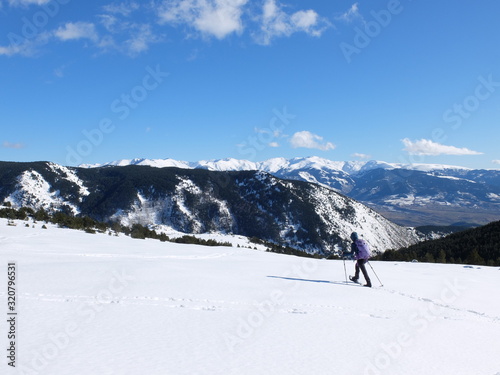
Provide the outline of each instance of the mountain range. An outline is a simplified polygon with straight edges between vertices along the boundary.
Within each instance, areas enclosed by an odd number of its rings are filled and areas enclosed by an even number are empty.
[[[104,164],[82,165],[82,168],[137,165],[160,168],[173,167],[188,169],[204,169],[214,171],[246,171],[255,170],[267,172],[279,178],[306,181],[327,187],[364,203],[398,224],[409,226],[430,225],[449,225],[469,223],[485,224],[500,218],[500,170],[480,170],[457,166],[434,164],[402,164],[379,161],[333,161],[317,157],[288,159],[276,158],[261,162],[233,159],[227,159],[193,162],[188,162],[171,159],[134,159],[120,160]]]
[[[305,181],[282,179],[263,171],[218,171],[205,169],[157,168],[134,165],[99,168],[70,168],[47,162],[22,163],[0,162],[0,201],[15,207],[28,207],[88,216],[100,221],[119,222],[124,225],[143,224],[165,232],[172,230],[187,233],[222,233],[255,237],[283,245],[288,245],[307,252],[323,254],[347,248],[351,231],[357,231],[363,234],[375,250],[395,249],[418,242],[420,238],[416,230],[397,225],[361,203],[322,185]]]

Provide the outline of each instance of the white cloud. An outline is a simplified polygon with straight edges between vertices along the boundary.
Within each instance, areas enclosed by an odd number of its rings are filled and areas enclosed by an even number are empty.
[[[479,155],[483,153],[474,151],[466,148],[460,148],[453,146],[444,145],[434,142],[431,140],[422,139],[414,142],[407,138],[401,140],[405,146],[404,151],[406,151],[410,154],[417,155],[429,156],[446,155]]]
[[[51,34],[47,32],[42,32],[33,39],[22,39],[11,42],[11,44],[7,46],[0,46],[0,56],[12,56],[16,55],[27,56],[31,56],[35,55],[38,51],[39,47],[48,43],[51,37]]]
[[[129,56],[134,57],[148,50],[151,44],[156,43],[162,40],[164,36],[156,34],[151,24],[140,24],[131,22],[122,15],[128,13],[122,8],[126,2],[116,5],[105,6],[104,9],[113,13],[97,15],[98,23],[86,22],[68,22],[49,32],[45,32],[39,33],[34,39],[21,39],[13,41],[10,45],[0,46],[0,56],[12,56],[17,55],[32,56],[36,54],[41,46],[55,40],[66,41],[72,41],[83,40],[90,41],[94,47],[98,48],[101,52],[118,51]],[[64,70],[59,68],[54,70],[54,75],[60,78],[64,76]],[[139,5],[131,5],[133,10]],[[101,28],[100,32],[97,27]]]
[[[54,33],[55,36],[61,40],[65,41],[70,40],[85,39],[89,39],[93,41],[98,41],[98,36],[94,24],[85,22],[75,22],[77,23],[68,22],[63,26],[57,29]]]
[[[165,0],[159,11],[159,15],[161,23],[180,24],[185,24],[201,33],[203,36],[213,36],[219,39],[223,39],[233,33],[241,33],[244,27],[242,21],[243,7],[247,4],[248,0]]]
[[[350,23],[357,19],[362,20],[360,21],[364,22],[364,17],[360,14],[359,9],[358,3],[356,2],[344,13],[339,16],[336,17],[337,20],[343,21],[347,23]]]
[[[317,32],[314,29],[314,27],[318,22],[319,15],[315,11],[311,10],[305,11],[299,11],[293,14],[290,19],[292,24],[298,29],[305,31],[313,35]]]
[[[371,157],[371,155],[369,155],[361,153],[355,153],[351,155],[352,157],[364,160],[372,158]]]
[[[117,32],[121,28],[121,24],[116,16],[108,14],[102,14],[97,16],[100,21],[100,24],[105,27],[107,31],[112,32]]]
[[[5,141],[4,141],[2,145],[3,148],[18,149],[24,148],[24,145],[21,143],[12,143]]]
[[[96,45],[101,51],[106,52],[113,50],[120,50],[120,47],[115,40],[112,35],[103,35],[99,40]]]
[[[500,164],[500,160],[492,160],[492,163],[496,164]]]
[[[130,2],[117,3],[113,3],[108,5],[103,6],[104,11],[108,13],[121,15],[125,17],[127,17],[133,12],[139,9],[140,7],[141,6],[137,3],[128,1]]]
[[[156,34],[152,23],[140,23],[132,22],[130,17],[131,13],[142,7],[135,1],[126,1],[128,2],[114,3],[102,7],[105,13],[96,16],[99,20],[99,24],[105,28],[108,34],[101,34],[97,47],[104,51],[115,50],[130,56],[134,57],[148,50],[151,44],[156,43],[162,40],[164,36]]]
[[[125,48],[125,52],[131,56],[136,56],[142,52],[148,51],[150,44],[155,43],[161,40],[161,38],[156,36],[152,31],[150,25],[144,24],[140,25],[133,25],[130,35],[130,38],[126,40],[124,44]]]
[[[10,46],[0,46],[0,56],[4,55],[5,56],[12,56],[17,54],[21,54],[22,49],[18,46],[8,45]]]
[[[38,5],[42,5],[47,3],[51,1],[52,0],[8,0],[9,5],[12,6],[21,6]]]
[[[287,37],[297,32],[304,32],[312,36],[319,37],[330,25],[328,21],[320,17],[314,10],[298,11],[290,15],[285,12],[275,0],[265,0],[262,10],[262,15],[260,18],[260,31],[254,35],[256,41],[261,44],[265,45],[269,45],[274,38],[279,37]]]
[[[271,142],[267,145],[270,147],[272,147],[276,148],[280,147],[279,143],[275,142]]]
[[[290,138],[290,143],[293,148],[305,148],[322,150],[323,151],[332,150],[336,147],[333,143],[324,141],[323,137],[312,133],[308,131],[300,131],[302,132],[297,132]]]
[[[257,43],[268,45],[275,37],[285,37],[300,32],[319,37],[330,24],[313,10],[300,10],[296,12],[284,12],[285,7],[276,0],[261,0],[253,4],[248,0],[158,0],[144,5],[137,0],[109,0],[100,6],[100,13],[95,15],[95,20],[65,22],[50,31],[41,33],[35,38],[18,41],[9,45],[0,46],[0,56],[11,56],[18,55],[31,56],[36,54],[41,46],[53,41],[85,41],[102,52],[117,51],[133,57],[148,50],[152,44],[164,40],[165,36],[157,30],[158,25],[153,22],[135,23],[132,16],[156,9],[153,15],[159,18],[160,24],[179,25],[201,36],[222,39],[234,34],[242,34],[247,26],[255,31],[251,35]],[[20,6],[41,5],[56,0],[0,0],[0,4],[8,4]],[[55,71],[56,76],[61,76],[61,71]],[[188,59],[196,59],[195,54]]]

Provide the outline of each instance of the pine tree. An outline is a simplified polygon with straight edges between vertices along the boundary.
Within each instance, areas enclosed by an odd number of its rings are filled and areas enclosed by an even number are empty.
[[[479,265],[483,265],[485,264],[485,260],[480,256],[477,248],[474,248],[467,259],[466,258],[466,263],[468,264]]]
[[[438,263],[447,263],[446,258],[446,254],[444,250],[442,248],[439,252],[439,254],[436,261]]]
[[[433,253],[427,252],[424,257],[424,261],[428,263],[435,263],[435,259],[433,255],[431,254]]]

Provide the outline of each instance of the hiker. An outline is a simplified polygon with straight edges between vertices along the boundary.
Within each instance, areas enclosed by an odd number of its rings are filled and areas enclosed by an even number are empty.
[[[351,235],[351,240],[353,241],[351,245],[351,253],[356,260],[355,269],[355,273],[354,277],[350,276],[350,280],[354,282],[359,283],[359,273],[361,269],[366,282],[365,287],[371,287],[371,281],[368,275],[365,265],[371,255],[368,243],[362,239],[359,239],[358,233],[354,232]]]

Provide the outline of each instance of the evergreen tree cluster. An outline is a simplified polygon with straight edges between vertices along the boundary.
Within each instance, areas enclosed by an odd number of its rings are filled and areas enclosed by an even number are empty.
[[[432,263],[446,263],[500,266],[500,221],[496,221],[484,226],[463,231],[451,234],[441,239],[427,241],[408,247],[397,250],[389,250],[373,258],[375,259],[389,261],[410,261],[415,260]]]
[[[263,245],[267,247],[267,252],[271,252],[281,254],[291,255],[310,258],[321,259],[323,256],[317,253],[313,254],[287,246],[277,244],[257,238],[258,237],[251,237],[249,240],[250,242]]]
[[[135,224],[131,227],[123,226],[116,222],[112,223],[107,223],[98,221],[86,216],[76,216],[61,212],[56,212],[52,214],[47,213],[43,208],[35,212],[33,209],[24,207],[17,209],[12,208],[9,204],[4,204],[4,207],[0,208],[0,218],[5,218],[11,220],[31,220],[55,224],[62,228],[81,230],[92,234],[96,232],[114,234],[122,233],[136,239],[144,239],[149,238],[159,240],[163,242],[168,241],[178,243],[203,245],[206,246],[225,246],[232,247],[232,244],[228,242],[220,242],[212,239],[206,240],[187,235],[178,238],[172,239],[163,233],[158,234],[156,231],[140,224]]]
[[[211,239],[206,240],[198,238],[194,236],[189,235],[185,235],[183,236],[172,240],[172,242],[178,243],[193,244],[208,246],[223,246],[232,247],[232,244],[229,242],[219,242],[215,240]]]

